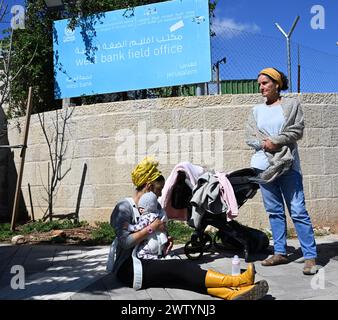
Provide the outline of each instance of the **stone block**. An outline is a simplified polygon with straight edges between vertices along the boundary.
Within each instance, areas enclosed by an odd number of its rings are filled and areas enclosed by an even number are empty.
[[[184,109],[174,110],[172,113],[171,122],[168,123],[169,127],[168,129],[174,128],[183,129],[194,129],[199,130],[203,128],[204,120],[204,111],[200,108],[192,110],[188,109]],[[162,123],[166,121],[167,120],[171,120],[169,119],[162,118]],[[154,117],[154,112],[153,115]]]
[[[329,128],[307,128],[305,134],[306,138],[305,145],[307,147],[320,147],[322,146],[327,147],[331,145],[331,129]],[[299,145],[302,146],[302,144]]]
[[[235,130],[237,131],[229,130],[225,130],[224,133],[223,137],[224,143],[224,150],[248,150],[248,148],[249,148],[245,142],[245,137],[244,130]]]
[[[93,140],[91,139],[87,139],[83,140],[78,140],[74,147],[74,157],[75,159],[82,158],[80,159],[87,158],[92,158],[94,155]]]
[[[249,200],[248,202],[243,205],[246,206],[250,207],[251,212],[250,217],[250,222],[248,225],[255,228],[262,229],[260,230],[265,229],[270,227],[268,218],[268,214],[266,212],[262,201],[254,203],[255,202],[250,202],[253,200]],[[261,195],[257,196],[255,197],[261,197],[259,196]]]
[[[331,129],[330,139],[331,137],[330,146],[334,147],[338,147],[338,129],[334,128]]]
[[[338,152],[338,148],[325,148],[323,152],[324,162],[324,174],[336,174],[337,172],[337,166]]]
[[[323,222],[329,211],[329,208],[328,199],[318,199],[314,200],[309,200],[306,202],[306,206],[310,216],[312,218]]]
[[[241,151],[226,151],[224,152],[223,153],[223,171],[227,172],[231,172],[243,168],[243,166],[241,158]]]
[[[140,134],[146,134],[147,128],[151,128],[151,112],[148,111],[146,112],[120,113],[107,115],[103,118],[103,122],[102,127],[103,132],[102,137],[108,138],[112,137],[116,137],[120,133],[128,130],[132,135],[136,136]]]
[[[309,176],[303,175],[303,187],[304,191],[305,199],[310,199],[310,180],[312,176]]]
[[[305,127],[308,128],[322,128],[323,126],[322,114],[323,106],[319,105],[303,105],[302,108],[304,113],[304,117]]]
[[[98,138],[103,136],[104,126],[106,124],[104,120],[106,119],[101,116],[96,116],[94,120],[93,117],[86,117],[79,119],[77,119],[76,124],[76,134],[77,140]]]
[[[114,158],[110,157],[111,158],[106,157],[104,158],[94,158],[89,160],[88,163],[87,176],[88,174],[88,183],[95,185],[105,184],[109,184],[113,183],[112,174],[113,169],[115,164],[115,162]]]
[[[233,101],[232,101],[234,105],[249,105],[253,106],[264,102],[264,99],[261,94],[238,94],[234,95],[233,96]]]
[[[338,175],[332,175],[332,195],[334,198],[338,198]]]
[[[95,203],[94,193],[94,189],[93,185],[84,185],[83,188],[82,196],[80,202],[80,208],[93,208]],[[77,193],[76,194],[78,195],[80,184],[77,189]],[[77,202],[77,199],[76,200]]]
[[[245,126],[246,120],[247,122],[249,108],[241,106],[232,107],[226,106],[227,107],[213,108],[209,108],[204,110],[204,128],[211,129],[237,130],[243,130]]]
[[[299,148],[299,152],[300,156],[302,171],[304,175],[314,175],[319,174],[323,172],[324,164],[324,157],[323,153],[324,153],[322,148]]]
[[[320,176],[311,176],[309,177],[310,187],[310,199],[312,199],[331,198],[333,193],[332,190],[332,180],[331,176],[326,176],[322,175]]]
[[[75,185],[71,186],[66,186],[61,184],[56,193],[56,198],[54,202],[54,207],[57,208],[72,208],[74,211],[76,204],[78,192],[78,188]]]
[[[36,125],[32,125],[31,123],[28,138],[27,145],[38,144],[42,144],[46,142],[40,124]]]
[[[34,162],[28,162],[30,163],[25,163],[23,175],[22,185],[27,185],[28,183],[32,186],[36,185],[37,183],[36,167],[36,163]]]
[[[323,105],[322,111],[323,127],[325,128],[338,127],[338,110],[337,105],[325,105],[324,107]]]
[[[115,137],[110,137],[112,138],[94,139],[92,140],[93,156],[93,157],[97,158],[98,157],[105,157],[114,156],[117,145],[117,140],[116,142]]]
[[[336,102],[336,94],[332,93],[307,93],[300,95],[300,99],[303,104],[335,104]]]

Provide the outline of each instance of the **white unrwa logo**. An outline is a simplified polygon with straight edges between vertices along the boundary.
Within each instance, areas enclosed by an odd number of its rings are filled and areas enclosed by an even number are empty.
[[[11,12],[13,15],[13,17],[11,19],[11,27],[13,30],[20,29],[24,29],[25,27],[25,10],[23,6],[19,5],[15,5],[11,7]]]
[[[321,268],[316,275],[315,274],[311,280],[311,288],[314,290],[321,289],[325,289],[325,272],[324,268]]]
[[[19,265],[16,265],[12,266],[10,273],[15,275],[12,277],[10,285],[13,290],[21,289],[25,289],[25,271],[23,266]]]
[[[314,5],[313,7],[312,5],[311,12],[312,14],[316,14],[312,17],[311,22],[311,28],[315,30],[320,29],[325,29],[325,10],[323,6],[319,5]]]

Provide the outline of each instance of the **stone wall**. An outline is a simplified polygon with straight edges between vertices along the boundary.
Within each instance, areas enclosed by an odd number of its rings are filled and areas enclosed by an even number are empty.
[[[119,102],[76,107],[68,122],[65,137],[68,147],[60,174],[69,171],[60,183],[55,201],[55,213],[68,213],[75,210],[83,166],[86,162],[88,169],[83,192],[80,210],[80,219],[90,221],[109,221],[111,211],[118,199],[133,192],[130,173],[135,164],[144,157],[145,153],[154,154],[159,158],[164,176],[168,176],[175,164],[181,161],[188,161],[218,170],[230,171],[249,166],[252,151],[244,144],[244,127],[249,111],[253,104],[263,101],[261,95],[231,95],[169,98]],[[305,115],[306,127],[304,137],[299,144],[307,207],[314,223],[320,226],[338,226],[338,94],[304,94],[299,97],[302,103]],[[46,208],[46,192],[49,156],[48,149],[37,115],[32,115],[22,188],[28,210],[30,210],[27,186],[30,182],[35,213],[36,217],[40,217]],[[263,208],[259,192],[254,199],[250,200],[241,208],[239,220],[249,225],[260,228],[268,227],[268,220]],[[20,144],[22,137],[15,119],[9,126],[9,139],[11,144]],[[55,135],[56,112],[49,112],[45,115],[45,128],[49,134]],[[19,122],[21,129],[25,128],[23,117]],[[59,119],[66,110],[59,110]],[[20,153],[16,151],[16,162]]]

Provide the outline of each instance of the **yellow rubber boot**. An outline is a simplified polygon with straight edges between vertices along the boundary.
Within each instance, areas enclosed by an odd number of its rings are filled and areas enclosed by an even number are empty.
[[[254,284],[255,276],[255,268],[253,263],[249,263],[247,269],[244,273],[235,276],[223,274],[212,270],[208,270],[206,276],[205,281],[205,285],[207,288],[230,287],[237,287],[248,286]]]
[[[258,282],[253,285],[241,287],[231,288],[222,287],[216,288],[207,288],[207,292],[211,295],[217,297],[227,300],[258,300],[264,297],[267,293],[269,288],[268,283],[264,280]]]

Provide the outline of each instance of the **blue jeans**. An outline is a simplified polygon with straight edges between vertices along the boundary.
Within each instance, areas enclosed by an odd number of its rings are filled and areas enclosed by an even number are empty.
[[[311,220],[305,207],[305,201],[301,174],[292,169],[287,172],[270,183],[260,185],[262,195],[265,209],[269,215],[269,219],[271,227],[274,244],[274,253],[279,254],[286,255],[287,239],[287,224],[283,199],[283,197],[294,224],[301,247],[304,258],[309,259],[317,257],[316,246]]]

